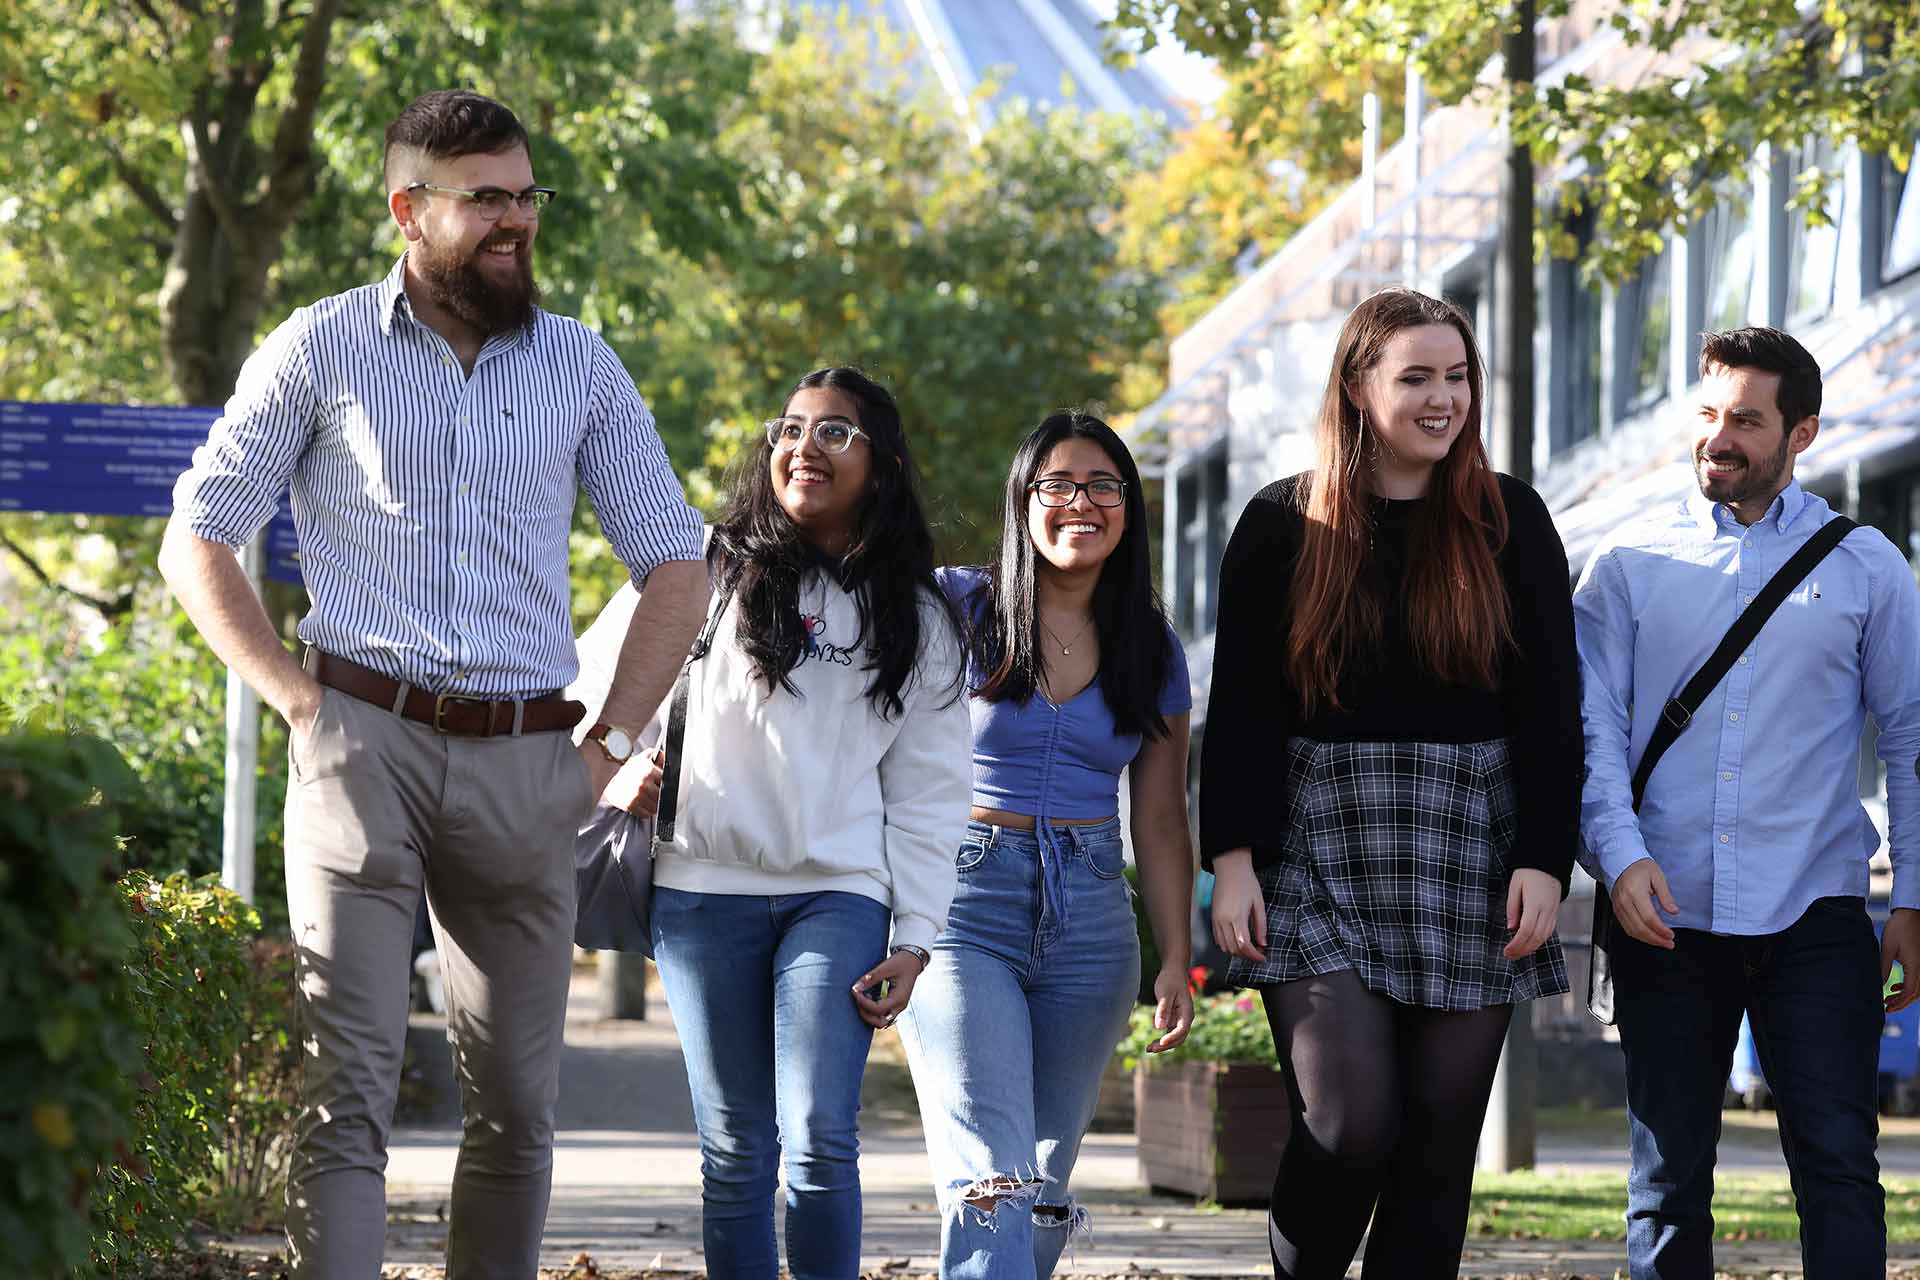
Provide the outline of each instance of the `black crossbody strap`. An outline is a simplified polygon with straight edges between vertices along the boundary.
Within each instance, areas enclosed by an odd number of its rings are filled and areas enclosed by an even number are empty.
[[[718,592],[714,605],[677,678],[672,694],[663,744],[665,753],[661,795],[655,829],[655,840],[659,843],[671,843],[674,839],[680,766],[689,699],[690,678],[693,665],[709,652],[720,620],[727,608],[732,592],[730,587]]]
[[[1823,525],[1769,580],[1751,604],[1744,609],[1708,659],[1673,698],[1666,703],[1632,779],[1633,806],[1638,811],[1651,774],[1658,761],[1689,724],[1693,716],[1762,629],[1768,619],[1803,579],[1858,525],[1842,515]]]

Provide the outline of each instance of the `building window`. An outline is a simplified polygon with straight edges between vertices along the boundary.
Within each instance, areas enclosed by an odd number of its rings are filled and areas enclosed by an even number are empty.
[[[1835,149],[1826,138],[1812,138],[1787,152],[1787,196],[1798,193],[1810,178],[1825,190],[1824,220],[1816,226],[1805,209],[1788,209],[1785,251],[1786,283],[1786,319],[1789,326],[1822,318],[1831,311],[1839,262],[1840,239],[1839,224],[1845,213],[1845,190]]]
[[[1576,259],[1553,261],[1549,269],[1548,306],[1543,309],[1550,318],[1551,369],[1549,430],[1552,451],[1557,452],[1599,434],[1602,403],[1602,296],[1598,286],[1582,281]],[[1568,224],[1582,256],[1592,240],[1594,220],[1590,211],[1575,215]]]
[[[1621,288],[1616,304],[1616,417],[1625,418],[1647,411],[1668,397],[1672,325],[1671,244],[1643,263],[1634,278]]]
[[[1701,324],[1706,331],[1717,332],[1743,327],[1749,323],[1755,272],[1755,231],[1745,202],[1728,194],[1703,218],[1701,235],[1704,265]]]
[[[1903,172],[1886,157],[1880,158],[1882,258],[1881,280],[1886,283],[1920,268],[1920,181],[1913,180],[1913,163],[1920,155],[1910,149],[1908,170]],[[1920,148],[1920,137],[1915,137],[1916,146]]]
[[[1210,634],[1217,621],[1219,568],[1225,545],[1229,514],[1227,508],[1228,454],[1224,439],[1180,465],[1174,485],[1177,536],[1174,551],[1174,582],[1170,591],[1174,628],[1189,637]]]

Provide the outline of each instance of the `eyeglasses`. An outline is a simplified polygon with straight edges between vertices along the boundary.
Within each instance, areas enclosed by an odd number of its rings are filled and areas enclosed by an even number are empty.
[[[1050,478],[1035,481],[1028,487],[1043,506],[1059,508],[1071,505],[1079,493],[1084,491],[1092,504],[1097,507],[1112,508],[1121,506],[1125,502],[1126,483],[1117,479],[1097,478],[1087,482],[1078,482],[1063,478]]]
[[[475,190],[448,187],[416,181],[405,188],[406,192],[423,191],[459,198],[469,203],[484,221],[498,221],[512,204],[526,217],[538,218],[545,207],[558,193],[552,188],[532,187],[516,193],[497,187],[486,187]]]
[[[855,438],[867,434],[857,426],[843,419],[819,419],[810,423],[798,417],[784,417],[766,421],[765,426],[769,445],[777,452],[791,451],[798,448],[803,438],[810,430],[816,447],[829,454],[840,454],[847,450]]]

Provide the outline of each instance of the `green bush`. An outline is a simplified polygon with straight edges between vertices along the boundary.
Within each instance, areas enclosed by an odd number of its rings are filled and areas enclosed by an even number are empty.
[[[17,717],[32,714],[91,732],[115,744],[140,781],[140,803],[123,809],[117,834],[127,838],[126,866],[148,869],[160,877],[178,869],[196,875],[219,871],[222,842],[226,670],[157,583],[137,591],[131,611],[108,623],[50,591],[23,591],[11,623],[0,636],[0,705]],[[281,832],[286,775],[284,722],[268,710],[260,718],[260,764],[256,774],[256,899],[270,928],[285,925]]]
[[[1152,1027],[1154,1007],[1141,1005],[1134,1010],[1128,1033],[1117,1049],[1126,1066],[1200,1060],[1227,1063],[1258,1063],[1273,1066],[1277,1060],[1271,1029],[1258,996],[1251,991],[1225,991],[1212,996],[1195,996],[1195,1019],[1187,1040],[1162,1054],[1146,1054],[1146,1047],[1164,1033]],[[1204,981],[1206,970],[1194,970],[1194,986]]]
[[[97,1168],[120,1162],[130,1188],[145,1170],[130,1145],[132,1094],[145,1068],[138,1032],[129,1019],[132,980],[125,964],[132,940],[126,914],[112,884],[121,860],[116,836],[124,806],[136,797],[136,780],[114,747],[96,738],[59,732],[42,720],[0,737],[0,1151],[0,1276],[31,1278],[56,1276],[87,1259],[90,1244],[88,1203]]]
[[[210,878],[174,873],[161,881],[140,870],[127,874],[120,886],[135,937],[129,964],[129,1014],[143,1041],[145,1059],[133,1106],[132,1156],[104,1169],[93,1187],[94,1255],[103,1268],[114,1273],[170,1249],[209,1198],[218,1199],[228,1145],[249,1141],[248,1125],[268,1123],[271,1137],[285,1133],[285,1118],[256,1115],[236,1090],[246,1064],[286,1051],[285,1022],[276,1005],[286,986],[264,980],[273,963],[261,966],[254,944],[259,918],[243,900]]]
[[[301,1067],[300,1047],[293,1031],[294,948],[290,941],[261,938],[251,946],[249,960],[251,975],[243,995],[248,1007],[241,1041],[231,1062],[228,1080],[228,1113],[214,1155],[214,1176],[199,1198],[198,1215],[223,1229],[257,1230],[280,1221],[283,1210]]]
[[[44,716],[0,738],[0,1150],[0,1275],[35,1280],[63,1276],[87,1265],[106,1275],[137,1273],[148,1258],[166,1253],[195,1217],[239,1226],[258,1223],[282,1195],[299,1058],[291,1033],[292,947],[258,940],[259,919],[243,901],[208,878],[120,872],[124,814],[143,795],[137,778],[113,746],[93,736],[60,731]]]

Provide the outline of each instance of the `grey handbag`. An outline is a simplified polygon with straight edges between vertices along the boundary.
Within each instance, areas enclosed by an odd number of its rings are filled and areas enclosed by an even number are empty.
[[[650,916],[655,848],[673,842],[680,771],[692,665],[708,652],[716,626],[727,605],[727,594],[722,594],[682,667],[672,692],[663,741],[665,758],[658,818],[641,818],[613,805],[598,804],[578,833],[575,848],[577,910],[575,943],[585,949],[636,952],[651,958]]]

